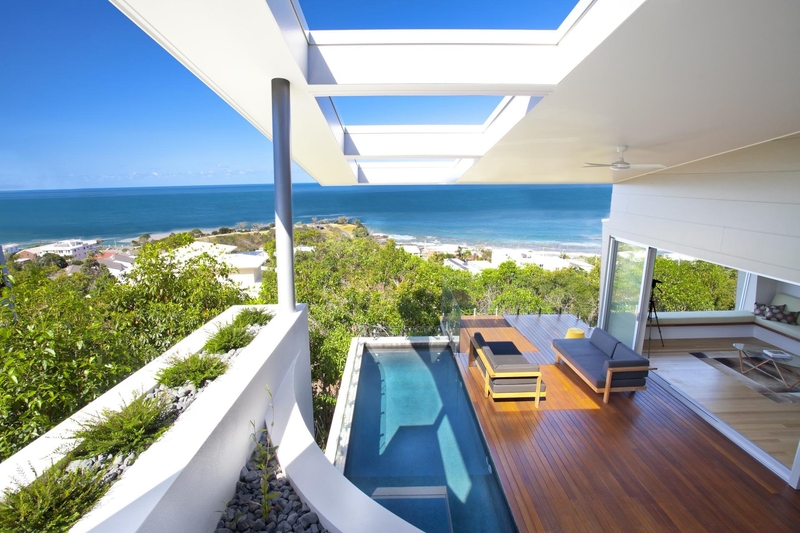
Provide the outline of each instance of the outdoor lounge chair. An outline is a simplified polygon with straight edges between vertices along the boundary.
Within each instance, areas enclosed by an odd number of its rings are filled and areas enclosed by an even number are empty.
[[[528,362],[512,343],[508,342],[498,343],[488,343],[478,331],[471,339],[471,351],[474,351],[476,362],[484,378],[484,393],[487,398],[491,394],[493,399],[504,398],[534,398],[537,409],[540,399],[546,396],[546,388],[542,379],[538,364]],[[493,353],[492,344],[507,353]]]

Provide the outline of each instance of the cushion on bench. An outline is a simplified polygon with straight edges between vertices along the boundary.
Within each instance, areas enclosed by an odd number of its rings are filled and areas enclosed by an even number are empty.
[[[569,354],[568,360],[575,368],[577,372],[583,376],[594,386],[600,388],[605,387],[606,377],[606,372],[603,368],[604,364],[608,359],[596,352],[595,355],[588,354],[580,355]]]
[[[632,367],[636,366],[649,367],[649,361],[625,345],[620,343],[615,349],[612,359],[605,362],[603,368],[604,373],[607,373],[608,368]],[[614,373],[612,377],[612,387],[623,386],[619,383],[624,380],[641,380],[644,385],[644,379],[648,374],[648,370],[638,372],[624,372]]]
[[[608,333],[599,328],[595,328],[589,340],[589,342],[603,352],[607,357],[611,357],[619,341]]]
[[[800,340],[800,325],[783,323],[766,319],[762,317],[755,317],[755,323],[761,327],[775,331],[798,340]]]
[[[529,378],[501,378],[491,379],[491,386],[493,393],[508,393],[510,392],[519,393],[533,392],[535,389],[538,378],[534,377]],[[546,385],[544,381],[542,381],[540,390],[542,393],[546,392]]]
[[[489,347],[495,355],[523,355],[512,341],[486,341],[481,344]]]
[[[592,344],[588,338],[582,339],[555,339],[551,342],[555,348],[566,357],[572,358],[574,356],[579,356],[583,355],[596,354],[598,349]]]
[[[538,365],[530,363],[521,355],[500,355],[494,354],[492,349],[485,345],[480,348],[492,369],[495,373],[510,372],[535,372],[539,370]],[[485,373],[485,368],[480,357],[477,357],[476,360],[480,366],[481,370]],[[501,379],[513,379],[511,378],[498,378]]]
[[[738,311],[682,311],[678,312],[658,311],[658,325],[662,326],[673,326],[703,324],[718,324],[722,325],[731,324],[744,324],[753,323],[755,317],[751,311],[742,310]],[[655,319],[652,324],[655,325]]]

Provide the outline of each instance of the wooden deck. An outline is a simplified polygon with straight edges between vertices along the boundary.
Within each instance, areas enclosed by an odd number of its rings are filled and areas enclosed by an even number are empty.
[[[543,365],[542,370],[549,394],[537,410],[531,401],[493,401],[483,397],[478,368],[467,368],[466,355],[458,355],[459,365],[510,505],[520,531],[692,531],[797,531],[800,520],[800,495],[653,382],[645,392],[612,394],[610,405],[603,405],[601,395],[591,392],[570,369],[562,365]],[[508,323],[512,317],[464,317],[461,332],[492,327],[492,340],[508,340],[521,332],[502,331],[500,319]],[[548,344],[535,344],[536,352],[520,349],[525,353],[547,354]],[[544,334],[533,332],[529,339],[537,339]],[[555,320],[539,321],[544,327]]]

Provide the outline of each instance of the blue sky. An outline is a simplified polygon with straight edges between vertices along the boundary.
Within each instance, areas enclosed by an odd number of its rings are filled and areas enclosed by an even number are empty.
[[[0,58],[3,80],[0,86],[0,190],[252,183],[272,182],[271,143],[106,0],[72,0],[68,2],[24,1],[4,2],[0,10]],[[339,28],[444,27],[448,20],[456,27],[518,28],[555,27],[574,5],[576,0],[541,1],[499,0],[490,3],[449,0],[383,0],[370,3],[352,0],[301,0],[310,28]],[[391,123],[393,116],[407,116],[408,101],[396,100],[393,104],[369,105],[356,100],[343,104],[355,123]],[[478,123],[471,117],[483,115],[490,99],[449,99],[446,106],[424,103],[422,108],[445,108],[441,123],[454,123],[446,117],[463,115],[462,123]],[[295,181],[312,181],[299,168],[295,168]]]
[[[339,29],[557,29],[579,0],[371,0],[300,0],[300,4],[310,29],[326,30]]]

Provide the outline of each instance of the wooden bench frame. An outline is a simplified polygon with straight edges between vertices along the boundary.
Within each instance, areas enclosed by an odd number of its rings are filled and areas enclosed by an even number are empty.
[[[603,392],[603,403],[608,404],[611,392],[633,392],[647,389],[646,385],[635,387],[611,387],[613,373],[618,372],[637,372],[657,370],[657,368],[649,366],[645,367],[640,366],[622,367],[611,367],[607,370],[605,386],[601,388],[595,386],[590,382],[588,377],[583,374],[554,346],[554,350],[556,353],[556,364],[559,364],[562,360],[596,393]]]
[[[535,398],[535,407],[538,408],[541,398],[546,397],[546,391],[541,391],[542,381],[542,371],[495,372],[490,364],[483,351],[472,336],[471,338],[471,346],[474,350],[476,355],[481,359],[485,372],[481,372],[484,377],[484,394],[487,399],[491,393],[492,399],[517,398]],[[537,378],[536,389],[531,392],[514,392],[496,393],[491,390],[491,379],[498,378],[529,378],[531,377]],[[503,354],[495,354],[499,357]]]

